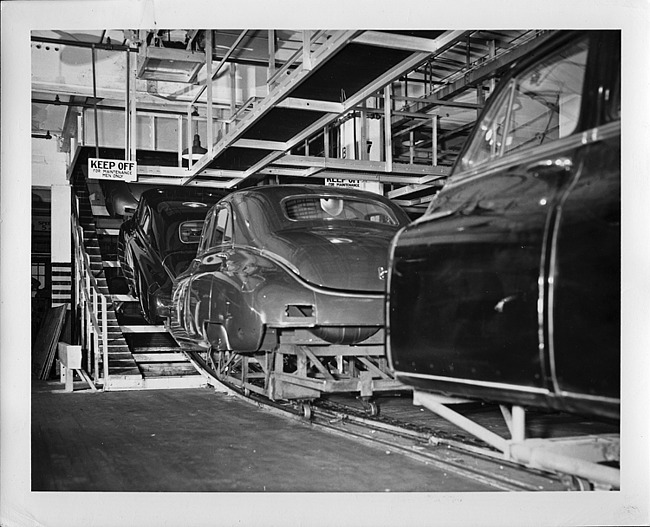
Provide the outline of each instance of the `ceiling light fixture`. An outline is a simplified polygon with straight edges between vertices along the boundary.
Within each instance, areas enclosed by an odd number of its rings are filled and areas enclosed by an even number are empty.
[[[207,153],[207,149],[203,148],[200,141],[200,137],[198,133],[198,122],[197,120],[195,129],[195,133],[191,150],[192,150],[192,154],[191,158],[193,162],[199,159],[206,153]],[[189,148],[185,148],[181,153],[181,157],[184,159],[189,160],[190,158]],[[196,107],[192,107],[192,117],[198,117],[199,115],[198,111]]]
[[[200,137],[198,133],[193,136],[194,138],[192,148],[192,161],[197,160],[201,158],[208,150],[201,146]],[[189,148],[187,148],[182,151],[182,159],[190,159]]]

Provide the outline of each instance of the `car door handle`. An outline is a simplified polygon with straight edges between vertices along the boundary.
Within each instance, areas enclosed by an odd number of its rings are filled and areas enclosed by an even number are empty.
[[[571,158],[565,157],[559,157],[554,159],[545,159],[534,162],[526,166],[525,170],[528,172],[534,172],[537,174],[546,174],[563,172],[572,170],[573,162]]]

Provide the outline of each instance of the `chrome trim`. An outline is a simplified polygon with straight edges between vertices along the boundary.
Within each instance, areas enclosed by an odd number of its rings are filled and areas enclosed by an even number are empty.
[[[560,223],[563,216],[563,208],[566,201],[582,175],[583,164],[582,161],[575,171],[572,183],[566,189],[555,207],[555,214],[553,225],[548,227],[552,229],[549,251],[548,274],[545,278],[545,286],[548,291],[547,301],[548,305],[544,306],[548,321],[548,357],[550,368],[550,379],[553,384],[554,391],[557,393],[562,393],[557,378],[557,370],[555,362],[554,317],[554,308],[555,304],[554,297],[556,287],[555,280],[557,269],[557,242],[560,229]]]
[[[548,395],[552,393],[547,389],[529,387],[518,385],[514,385],[503,383],[457,378],[453,378],[441,376],[403,372],[396,369],[395,374],[401,376],[448,382],[487,387],[492,388],[498,388],[520,392],[534,393]]]
[[[452,172],[445,184],[445,189],[457,186],[469,181],[492,174],[514,164],[529,162],[531,158],[552,154],[560,150],[575,148],[601,141],[620,134],[621,122],[617,120],[582,132],[578,132],[555,141],[511,155],[506,155],[489,161],[474,169],[466,171]]]
[[[569,398],[576,399],[591,401],[595,401],[608,402],[614,404],[620,404],[620,398],[616,398],[603,396],[592,395],[567,391],[559,391],[558,395]]]
[[[297,268],[283,258],[270,251],[249,246],[234,245],[232,249],[245,249],[259,254],[273,261],[290,273],[290,276],[304,287],[318,294],[350,298],[377,299],[381,299],[385,297],[383,292],[376,293],[372,292],[359,293],[340,291],[320,287],[309,282],[300,276]]]

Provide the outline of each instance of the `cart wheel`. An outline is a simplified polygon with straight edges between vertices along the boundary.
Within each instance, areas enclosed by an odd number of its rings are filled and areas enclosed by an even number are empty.
[[[366,396],[361,397],[357,398],[362,400],[361,401],[363,405],[364,411],[370,416],[375,417],[379,415],[379,407],[377,403]]]
[[[305,401],[307,402],[302,402],[300,408],[303,418],[307,420],[311,420],[312,416],[312,405],[310,401]]]
[[[375,417],[379,415],[379,407],[376,402],[372,401],[368,401],[366,404],[366,411],[370,416]]]
[[[570,491],[590,491],[594,489],[592,483],[584,478],[572,475],[569,475],[562,479],[565,484]]]

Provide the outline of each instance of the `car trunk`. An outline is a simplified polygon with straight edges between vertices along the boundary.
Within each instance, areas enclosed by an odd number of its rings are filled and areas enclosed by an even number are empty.
[[[362,292],[367,291],[377,292],[385,290],[384,276],[387,265],[389,243],[397,230],[395,226],[367,224],[360,227],[358,222],[345,222],[333,222],[329,225],[319,225],[306,228],[303,224],[300,229],[288,229],[278,232],[274,238],[267,243],[266,248],[294,264],[302,278],[313,284],[332,289]]]

